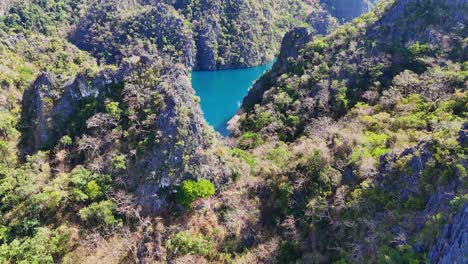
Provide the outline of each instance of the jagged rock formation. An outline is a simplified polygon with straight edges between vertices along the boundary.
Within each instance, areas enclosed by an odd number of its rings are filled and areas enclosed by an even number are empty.
[[[208,263],[427,263],[465,262],[468,187],[467,134],[468,77],[466,0],[384,0],[378,9],[334,30],[338,20],[350,20],[349,14],[329,15],[335,11],[317,1],[134,0],[115,1],[93,0],[33,0],[30,4],[13,9],[0,23],[0,262],[131,263],[135,262]],[[189,79],[189,70],[229,68],[256,65],[274,56],[279,47],[280,37],[294,25],[302,25],[285,35],[275,67],[255,84],[236,119],[231,122],[235,134],[222,142],[205,123]],[[117,64],[98,66],[89,53],[75,49],[70,40],[101,60]],[[364,10],[366,1],[357,1],[355,12]],[[19,108],[17,94],[24,94]]]
[[[79,110],[80,102],[88,98],[96,98],[99,94],[99,87],[95,85],[93,86],[88,86],[88,81],[84,75],[80,74],[60,86],[60,78],[51,73],[42,73],[37,78],[30,89],[25,91],[22,102],[22,116],[24,133],[23,142],[24,150],[26,154],[30,154],[44,148],[49,146],[66,133],[65,126],[72,114]]]
[[[304,46],[306,44],[312,39],[312,35],[308,32],[306,28],[296,28],[286,34],[281,45],[280,54],[277,61],[276,65],[281,65],[286,64],[289,59],[293,59],[298,56],[300,51]]]
[[[147,51],[151,51],[150,45],[154,45],[156,49],[171,56],[187,66],[192,67],[194,63],[195,52],[195,48],[191,29],[187,25],[186,21],[172,6],[161,3],[158,3],[144,10],[139,10],[139,5],[133,4],[124,5],[111,2],[96,2],[88,8],[88,11],[78,24],[76,30],[72,36],[72,41],[79,47],[83,49],[88,50],[96,56],[104,59],[111,63],[121,62],[124,57],[132,56],[135,52],[132,47],[142,44],[147,46]],[[132,16],[120,13],[132,9],[137,13]]]
[[[39,76],[33,84],[31,89],[23,95],[23,113],[24,125],[32,133],[27,133],[25,145],[26,152],[32,153],[30,152],[36,151],[50,140],[50,121],[47,120],[48,118],[45,102],[46,97],[50,99],[52,91],[54,88],[54,77],[50,74],[44,73]]]
[[[125,181],[134,189],[141,199],[140,203],[146,213],[157,213],[166,203],[164,196],[160,196],[161,190],[171,191],[185,179],[195,179],[206,178],[218,183],[225,181],[228,174],[218,156],[209,153],[213,145],[214,136],[205,123],[200,109],[196,102],[186,70],[180,65],[171,64],[155,57],[141,57],[135,62],[126,63],[118,70],[102,70],[96,77],[80,75],[60,86],[56,77],[49,73],[41,74],[23,97],[23,148],[26,153],[30,154],[40,149],[49,149],[60,144],[59,140],[64,136],[70,136],[76,142],[71,148],[83,155],[84,160],[79,162],[98,170],[113,173],[112,160],[117,154],[128,157]]]
[[[410,196],[417,196],[421,195],[419,188],[421,175],[430,159],[434,158],[431,149],[430,151],[431,143],[429,142],[421,142],[420,144],[411,148],[407,149],[401,153],[392,153],[392,155],[382,156],[380,162],[380,173],[378,180],[382,182],[382,187],[389,190],[391,189],[398,192],[400,197],[405,200],[409,199]],[[406,158],[410,159],[406,165],[408,170],[401,174],[399,176],[397,180],[393,179],[389,180],[391,174],[394,169],[394,165],[398,160],[402,160]]]
[[[270,61],[274,56],[283,33],[290,29],[292,25],[281,25],[281,19],[290,19],[294,25],[305,19],[307,5],[301,1],[293,0],[283,0],[281,1],[268,1],[261,4],[254,1],[250,3],[243,1],[202,1],[194,3],[177,2],[173,4],[156,1],[144,1],[140,4],[119,5],[114,2],[96,2],[81,20],[72,36],[73,41],[80,47],[90,51],[97,56],[113,63],[121,61],[122,57],[129,55],[126,49],[135,43],[140,41],[151,45],[155,45],[160,52],[167,53],[190,68],[203,70],[213,70],[223,68],[238,68],[258,65]]]
[[[439,215],[450,215],[451,203],[457,193],[463,193],[465,189],[463,180],[455,179],[451,179],[450,182],[442,184],[436,187],[434,191],[429,194],[425,194],[425,190],[421,187],[425,178],[433,165],[431,164],[434,160],[434,149],[436,144],[433,142],[421,142],[421,143],[400,153],[393,153],[381,157],[378,180],[380,185],[385,191],[396,192],[403,202],[407,202],[416,197],[428,197],[423,210],[414,213],[412,217],[406,220],[413,223],[415,229],[411,230],[398,225],[395,235],[403,234],[407,237],[415,236],[419,233],[424,233],[425,224],[429,223]],[[466,236],[457,234],[462,234],[468,223],[465,218],[466,214],[466,204],[462,206],[458,215],[454,217],[452,226],[449,224],[444,227],[431,250],[429,256],[431,263],[463,263],[465,258],[462,248],[466,248]],[[419,242],[412,243],[413,250],[417,252],[424,251],[428,251],[433,241],[426,241],[425,243]],[[403,170],[395,168],[395,164],[400,163],[405,160],[405,167]],[[467,168],[466,160],[460,160],[459,168]],[[375,221],[382,222],[381,215]]]
[[[301,49],[312,39],[312,34],[310,34],[307,28],[296,28],[286,34],[284,38],[280,49],[280,53],[277,60],[277,63],[275,63],[272,70],[267,74],[263,75],[260,79],[255,82],[253,86],[249,91],[248,95],[243,100],[243,107],[241,108],[239,113],[242,113],[243,109],[248,109],[260,101],[265,91],[271,87],[272,75],[278,72],[283,72],[288,64],[288,61],[297,58]]]
[[[309,24],[312,28],[316,34],[325,35],[330,33],[338,27],[340,23],[337,18],[331,15],[330,11],[326,9],[322,4],[316,3],[316,10],[308,15],[306,19],[307,24]],[[283,39],[287,39],[286,37]]]
[[[430,263],[438,264],[461,263],[466,263],[468,260],[467,247],[468,249],[468,204],[465,204],[454,217],[451,223],[444,226],[443,230],[439,236],[435,245],[431,250],[429,254]]]
[[[72,39],[79,47],[90,51],[96,56],[112,63],[120,62],[123,57],[131,55],[127,48],[141,42],[147,45],[153,45],[161,52],[168,54],[188,67],[197,70],[211,70],[255,66],[272,60],[276,54],[283,35],[295,26],[305,22],[311,26],[313,31],[322,34],[329,32],[339,24],[318,1],[308,1],[288,0],[259,2],[206,0],[194,3],[180,1],[163,3],[156,1],[131,2],[125,5],[112,2],[95,2],[78,24],[76,30],[72,35]]]

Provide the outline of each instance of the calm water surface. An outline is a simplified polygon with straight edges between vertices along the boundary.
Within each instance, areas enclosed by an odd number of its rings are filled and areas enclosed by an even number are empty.
[[[231,70],[207,71],[196,71],[192,72],[192,85],[194,88],[197,96],[201,97],[201,106],[206,120],[211,125],[219,132],[226,137],[229,133],[227,127],[227,123],[235,114],[239,108],[243,98],[246,96],[249,88],[263,73],[271,68],[274,62],[267,63],[269,64],[251,68]]]

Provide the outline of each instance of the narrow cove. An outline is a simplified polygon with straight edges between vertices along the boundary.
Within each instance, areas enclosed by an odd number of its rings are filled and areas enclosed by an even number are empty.
[[[275,61],[273,61],[267,64],[250,68],[230,70],[208,71],[192,71],[192,86],[201,100],[201,107],[208,124],[214,127],[214,129],[224,136],[230,135],[227,127],[227,123],[236,113],[239,108],[243,98],[246,96],[249,89],[255,80],[257,80],[263,73],[271,68]]]

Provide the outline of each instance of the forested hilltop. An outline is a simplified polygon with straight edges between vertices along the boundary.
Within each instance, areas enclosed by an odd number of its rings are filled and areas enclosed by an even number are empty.
[[[342,0],[163,0],[10,0],[0,2],[0,263],[466,263],[468,218],[468,126],[467,117],[468,95],[467,0],[412,0],[352,1],[348,9]],[[190,82],[190,70],[238,68],[261,64],[277,57],[276,65],[253,85],[237,116],[230,121],[231,137],[223,138],[207,125]]]
[[[150,46],[193,69],[208,70],[254,66],[271,61],[277,53],[283,36],[288,31],[297,26],[306,26],[312,31],[316,31],[323,34],[336,27],[338,22],[354,17],[366,10],[362,7],[366,1],[356,0],[352,2],[353,10],[347,12],[340,9],[343,4],[335,0],[322,3],[317,0],[270,0],[264,1],[252,0],[246,1],[242,0],[230,1],[218,0],[184,1],[167,0],[163,1],[139,0],[111,1],[85,0],[41,1],[27,0],[11,0],[0,4],[0,14],[7,12],[3,27],[6,32],[38,32],[48,35],[58,33],[80,48],[89,52],[101,62],[118,63],[131,54],[140,52],[134,46]]]

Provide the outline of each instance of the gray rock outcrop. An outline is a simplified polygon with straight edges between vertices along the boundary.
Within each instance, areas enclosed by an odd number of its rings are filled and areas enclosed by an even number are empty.
[[[459,264],[468,263],[468,204],[465,204],[455,216],[452,221],[452,222],[444,226],[443,230],[437,239],[436,243],[429,252],[429,258],[431,263],[436,264]]]
[[[168,197],[184,179],[208,179],[218,186],[224,182],[230,174],[220,157],[212,152],[215,140],[215,135],[206,124],[192,88],[187,69],[181,64],[174,64],[168,60],[160,57],[142,56],[124,64],[118,70],[104,69],[94,77],[79,74],[67,82],[50,73],[42,73],[30,88],[25,92],[23,102],[23,140],[22,144],[25,154],[31,154],[42,149],[52,150],[61,137],[65,135],[72,137],[75,145],[69,146],[72,152],[79,153],[83,156],[74,162],[81,165],[110,174],[117,173],[112,167],[112,159],[116,153],[121,153],[128,157],[126,170],[118,172],[125,180],[129,187],[137,194],[144,213],[156,214],[166,207]],[[106,105],[117,100],[122,108],[128,109],[129,114],[122,119],[114,117],[107,112]],[[131,138],[125,138],[124,133],[131,134]],[[119,131],[114,130],[120,125]]]
[[[84,75],[79,74],[74,78],[60,85],[60,77],[48,72],[39,75],[31,87],[24,93],[22,102],[23,108],[22,117],[23,139],[22,146],[25,154],[31,154],[50,144],[55,140],[62,136],[64,131],[63,127],[66,123],[71,115],[76,111],[80,101],[89,97],[97,97],[99,94],[99,90],[87,85],[87,81]]]

